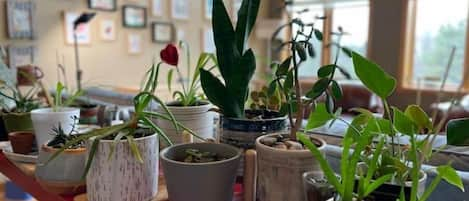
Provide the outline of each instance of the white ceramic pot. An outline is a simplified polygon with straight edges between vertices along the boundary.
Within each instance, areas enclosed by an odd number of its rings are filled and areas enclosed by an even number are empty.
[[[99,144],[86,180],[87,190],[87,199],[91,201],[149,201],[156,197],[158,188],[158,169],[159,162],[158,158],[159,150],[159,144],[157,134],[135,139],[136,144],[145,163],[140,163],[133,155],[127,140],[122,140],[117,143],[113,154],[109,160],[109,156],[113,140],[101,140]],[[87,147],[91,147],[91,141],[87,141]]]
[[[258,137],[256,141],[257,158],[258,190],[258,200],[265,201],[305,200],[303,181],[303,173],[311,171],[321,171],[320,166],[309,150],[283,150],[264,145],[260,142],[262,138],[269,136],[277,136],[277,134]],[[318,148],[324,155],[324,150],[326,146],[326,142],[321,139],[312,137],[313,140],[321,144]]]
[[[214,112],[210,112],[209,110],[213,106],[205,101],[202,105],[196,106],[172,106],[177,102],[171,102],[167,104],[168,108],[174,116],[176,120],[185,126],[193,131],[199,136],[205,139],[214,138]],[[166,120],[158,119],[157,122],[158,126],[162,129],[171,140],[175,144],[179,144],[185,142],[183,134],[181,129],[178,133],[171,122]],[[156,110],[160,113],[165,114],[167,113],[160,107]],[[193,136],[193,142],[201,142],[201,140]]]
[[[85,189],[85,182],[82,180],[82,176],[85,169],[86,159],[86,148],[67,149],[53,160],[46,164],[46,163],[50,158],[58,149],[57,149],[43,145],[39,151],[38,162],[37,162],[35,174],[36,178],[43,187],[57,194],[75,194]]]
[[[54,138],[52,134],[52,129],[60,124],[65,133],[70,133],[73,127],[74,121],[74,117],[80,118],[80,111],[78,108],[64,107],[62,108],[58,108],[58,110],[54,112],[53,108],[44,108],[38,109],[31,111],[31,118],[32,120],[37,143],[39,146],[46,143]]]

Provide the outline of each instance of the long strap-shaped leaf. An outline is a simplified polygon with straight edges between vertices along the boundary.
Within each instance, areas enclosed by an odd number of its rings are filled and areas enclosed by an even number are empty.
[[[142,120],[144,124],[148,126],[154,130],[159,136],[163,137],[163,138],[167,144],[168,145],[170,146],[174,144],[171,141],[164,132],[163,130],[162,130],[152,122],[149,118],[145,117]]]
[[[248,39],[249,36],[252,31],[256,21],[258,12],[260,5],[260,0],[244,0],[238,12],[238,16],[236,28],[235,32],[236,34],[236,43],[238,50],[241,54],[245,54],[244,53],[247,48],[246,46]]]

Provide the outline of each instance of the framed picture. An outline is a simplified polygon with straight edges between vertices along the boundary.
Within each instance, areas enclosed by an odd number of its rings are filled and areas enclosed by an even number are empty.
[[[146,8],[141,6],[129,5],[124,5],[123,8],[123,25],[124,27],[133,28],[145,28],[147,23]]]
[[[110,19],[105,19],[100,21],[100,26],[99,30],[101,39],[104,41],[112,41],[116,40],[116,30],[115,21]]]
[[[106,11],[116,11],[117,9],[117,5],[116,0],[88,0],[88,7],[91,9]]]
[[[143,41],[142,36],[139,34],[133,33],[129,33],[128,36],[127,40],[128,46],[128,53],[132,55],[140,54],[142,53],[142,49]]]
[[[75,12],[65,11],[63,15],[64,17],[64,24],[65,36],[66,44],[70,44],[70,45],[74,44],[74,32],[73,27],[74,21],[78,18],[80,14],[79,12]],[[90,44],[91,42],[91,36],[90,25],[91,24],[88,23],[84,24],[80,24],[77,28],[76,30],[77,44],[82,45]]]
[[[189,0],[172,0],[172,7],[171,5],[172,17],[175,19],[189,19],[190,15],[190,4]]]
[[[27,0],[7,0],[7,13],[6,15],[8,19],[8,34],[9,38],[14,39],[34,39],[34,27],[35,21],[34,23],[35,16],[34,18],[36,6],[35,1]]]
[[[232,11],[232,20],[235,22],[237,22],[238,15],[238,11],[241,7],[242,3],[242,0],[233,0]]]
[[[152,41],[155,43],[169,43],[174,42],[175,28],[175,27],[172,23],[164,22],[153,22],[152,25]]]
[[[35,47],[33,46],[9,46],[8,49],[8,54],[9,66],[12,70],[13,75],[16,75],[18,66],[22,66],[26,65],[33,64],[35,59]]]
[[[205,3],[204,8],[205,18],[209,20],[212,18],[213,2],[213,0],[204,0]]]
[[[203,47],[202,51],[204,52],[211,53],[215,53],[216,51],[216,49],[214,41],[213,30],[210,28],[206,29],[204,29],[202,35],[202,47]]]
[[[153,16],[162,16],[163,14],[163,4],[162,0],[151,0],[151,11]]]

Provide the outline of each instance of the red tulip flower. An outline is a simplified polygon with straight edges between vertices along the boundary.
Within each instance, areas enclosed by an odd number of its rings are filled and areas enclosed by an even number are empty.
[[[162,61],[170,65],[177,66],[179,57],[177,47],[172,44],[168,44],[160,53],[160,58],[161,56]]]

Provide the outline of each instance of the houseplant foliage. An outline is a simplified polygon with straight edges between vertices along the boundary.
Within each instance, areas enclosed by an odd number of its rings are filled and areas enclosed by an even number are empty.
[[[252,31],[255,24],[260,3],[260,0],[243,0],[241,7],[238,13],[238,18],[236,28],[233,28],[232,22],[222,0],[214,0],[213,5],[212,22],[215,46],[216,46],[216,54],[218,61],[218,67],[222,80],[218,78],[212,73],[204,69],[200,69],[201,84],[207,98],[220,109],[224,116],[234,118],[245,118],[245,102],[247,101],[249,93],[249,84],[254,74],[256,67],[256,61],[252,49],[248,48],[248,38]]]
[[[316,148],[305,135],[300,135],[300,139],[320,162],[322,168],[328,180],[335,188],[341,200],[350,201],[354,199],[362,200],[380,185],[387,181],[402,186],[398,196],[399,200],[426,201],[442,179],[464,191],[462,181],[450,164],[436,167],[437,175],[426,190],[420,186],[423,172],[421,170],[422,164],[430,158],[432,153],[432,145],[436,135],[433,123],[425,112],[418,105],[409,105],[404,112],[389,105],[386,99],[392,94],[396,86],[396,80],[388,74],[378,65],[355,52],[351,52],[355,71],[359,79],[368,89],[376,94],[382,99],[386,111],[383,117],[376,117],[370,112],[364,109],[355,109],[360,113],[350,124],[344,139],[344,145],[341,162],[341,169],[340,174],[342,181],[337,180],[330,166]],[[306,131],[326,124],[330,121],[345,121],[340,118],[340,110],[333,113],[325,109],[325,105],[317,105],[315,110],[309,117]],[[367,165],[368,172],[364,175],[365,181],[361,182],[361,175],[358,184],[358,192],[356,193],[351,189],[346,190],[347,186],[345,183],[353,181],[358,171],[355,165],[358,160],[364,161]],[[363,150],[362,141],[363,136],[372,136],[367,141],[369,151],[360,159],[353,156],[358,151]],[[409,142],[407,146],[395,146],[402,138],[407,138]],[[426,133],[426,137],[422,140],[417,140],[417,133]],[[349,156],[350,146],[355,144],[353,154]],[[371,141],[376,138],[381,139],[377,144]],[[405,187],[410,187],[410,193],[406,193]],[[370,186],[366,187],[371,180],[376,180]],[[386,139],[384,148],[382,138]],[[360,193],[363,187],[366,193]]]
[[[135,112],[130,120],[125,123],[99,129],[83,134],[68,142],[51,156],[50,161],[59,156],[66,148],[85,140],[87,144],[88,157],[85,168],[83,179],[88,174],[87,180],[88,200],[122,200],[131,201],[141,199],[145,200],[150,199],[156,195],[158,176],[158,135],[171,145],[171,141],[166,136],[164,132],[152,120],[155,118],[161,118],[172,122],[175,129],[183,129],[192,134],[194,133],[178,122],[177,122],[172,114],[164,104],[161,99],[154,95],[158,82],[158,76],[161,63],[152,66],[150,70],[146,73],[146,77],[140,93],[135,96],[134,101],[134,106]],[[151,101],[154,101],[165,110],[166,114],[162,114],[146,110]],[[143,184],[147,188],[140,188],[138,183]]]
[[[172,91],[172,83],[174,71],[178,75],[177,79],[182,89],[173,91],[173,101],[167,103],[168,108],[173,114],[178,122],[183,124],[203,138],[214,138],[213,131],[213,113],[209,111],[212,107],[204,98],[204,94],[200,92],[200,69],[207,67],[209,71],[217,66],[217,62],[214,55],[209,53],[201,53],[198,59],[194,70],[191,70],[192,67],[190,59],[190,48],[188,44],[180,40],[178,47],[186,58],[186,68],[187,76],[184,76],[179,65],[179,53],[178,49],[175,45],[169,44],[160,52],[160,56],[163,61],[171,67],[167,75],[167,81],[169,91]],[[170,121],[163,120],[159,119],[157,123],[174,143],[180,143],[186,141],[191,141],[190,136],[184,135],[175,129]],[[158,112],[165,114],[164,113],[163,108],[158,108]]]

